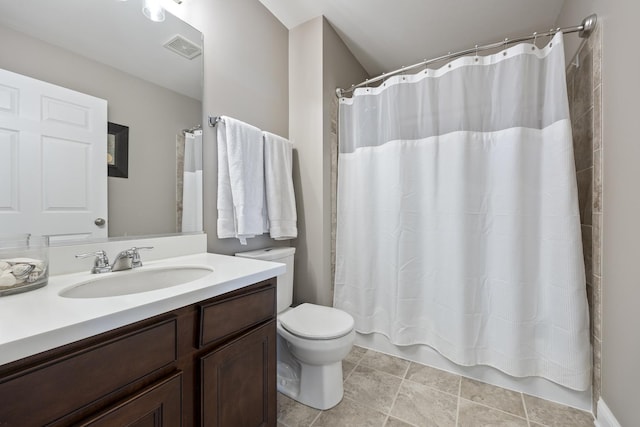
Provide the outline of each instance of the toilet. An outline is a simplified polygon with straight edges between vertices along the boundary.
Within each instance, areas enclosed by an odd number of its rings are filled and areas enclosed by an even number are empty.
[[[295,247],[279,247],[239,253],[236,256],[283,263],[287,265],[287,272],[277,277],[277,385],[278,391],[299,402],[316,409],[325,410],[337,405],[343,398],[343,390],[342,361],[350,351],[355,340],[354,319],[348,313],[334,308],[306,303],[291,308],[293,292],[293,270]]]

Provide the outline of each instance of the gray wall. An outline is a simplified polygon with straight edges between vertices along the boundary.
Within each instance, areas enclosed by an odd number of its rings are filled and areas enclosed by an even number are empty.
[[[640,311],[638,307],[640,292],[637,266],[639,253],[637,244],[640,233],[640,192],[634,190],[640,179],[640,147],[637,128],[640,85],[637,81],[640,67],[640,57],[635,53],[637,49],[637,18],[640,14],[640,3],[626,0],[566,0],[563,9],[557,22],[557,26],[574,25],[593,12],[599,15],[602,33],[602,130],[603,194],[602,257],[602,398],[622,426],[640,426],[640,413],[638,409],[638,385],[640,381],[640,340],[638,330],[640,323]]]
[[[288,137],[288,30],[257,0],[190,0],[180,5],[167,5],[172,12],[199,30],[204,34],[204,95],[203,100],[204,124],[208,115],[225,115],[239,119],[265,130]],[[217,161],[216,129],[205,125],[203,129],[204,175],[204,226],[208,236],[208,251],[227,254],[275,245],[288,245],[288,241],[276,242],[266,236],[249,239],[246,246],[240,245],[236,239],[216,239]]]
[[[297,147],[296,167],[294,171],[299,219],[299,238],[294,242],[297,249],[295,269],[295,302],[310,302],[331,306],[333,301],[332,285],[333,280],[332,223],[332,167],[336,159],[332,152],[336,139],[336,87],[346,87],[367,77],[363,67],[358,63],[331,26],[323,17],[318,17],[291,30],[289,38],[290,84],[290,135]]]
[[[201,105],[199,101],[142,80],[112,68],[39,40],[0,26],[0,67],[21,74],[108,100],[108,121],[129,126],[129,178],[108,178],[109,220],[109,236],[160,234],[176,232],[176,210],[175,137],[180,130],[200,123]]]
[[[328,246],[325,246],[325,235],[329,231],[324,222],[328,207],[325,200],[323,169],[324,165],[323,124],[322,47],[323,17],[318,17],[291,30],[289,34],[289,67],[290,137],[296,147],[296,154],[294,164],[294,179],[298,216],[299,235],[294,244],[296,251],[294,271],[294,299],[296,303],[307,302],[330,305],[326,292],[329,276],[325,267],[328,260]]]

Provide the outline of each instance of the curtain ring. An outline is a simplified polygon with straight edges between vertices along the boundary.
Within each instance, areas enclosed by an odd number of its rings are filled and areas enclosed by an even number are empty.
[[[535,50],[537,46],[536,45],[537,38],[538,34],[539,33],[535,32],[533,34],[533,45],[531,50]]]
[[[505,38],[504,41],[504,47],[503,56],[506,56],[507,54],[506,49],[507,51],[508,38]]]
[[[479,47],[476,43],[475,48],[475,62],[478,62],[479,58],[478,57],[478,47]]]

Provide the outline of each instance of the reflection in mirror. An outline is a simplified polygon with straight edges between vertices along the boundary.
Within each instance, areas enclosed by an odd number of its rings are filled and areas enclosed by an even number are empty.
[[[108,210],[106,224],[109,237],[167,234],[181,231],[183,173],[193,171],[192,167],[184,168],[185,130],[197,128],[202,122],[202,80],[203,62],[201,33],[167,12],[165,22],[152,22],[142,14],[141,1],[88,0],[0,0],[0,68],[6,70],[106,100],[108,121],[128,128],[128,178],[108,177]],[[199,214],[189,211],[189,218],[197,218]],[[173,49],[163,46],[169,43]]]

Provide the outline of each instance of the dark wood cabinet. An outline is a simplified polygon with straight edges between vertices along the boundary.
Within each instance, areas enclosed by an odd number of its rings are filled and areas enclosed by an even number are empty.
[[[48,426],[184,426],[231,426],[235,427],[276,426],[276,296],[274,278],[139,322],[11,363],[0,366],[0,427]]]
[[[202,357],[200,361],[201,371],[201,389],[202,427],[258,427],[275,425],[276,415],[275,353],[276,339],[275,322],[272,321],[263,326]]]
[[[139,427],[179,427],[182,422],[182,373],[178,373],[135,394],[121,403],[107,410],[80,423],[81,427],[112,427],[116,426]]]

